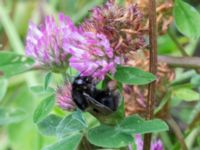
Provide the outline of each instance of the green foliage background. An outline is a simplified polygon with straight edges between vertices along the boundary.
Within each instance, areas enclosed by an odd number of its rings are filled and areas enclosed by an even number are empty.
[[[33,92],[35,91],[30,89],[30,87],[38,86],[44,79],[45,73],[41,72],[37,73],[35,72],[31,72],[25,74],[12,77],[7,80],[0,82],[0,98],[2,98],[0,102],[0,121],[3,125],[0,124],[0,150],[38,150],[47,145],[54,142],[56,140],[54,138],[44,137],[38,132],[37,127],[33,122],[33,113],[37,106],[44,96],[41,90],[37,91],[37,87],[35,87],[37,95]],[[56,15],[60,12],[64,12],[65,14],[69,16],[78,24],[83,18],[83,17],[88,15],[88,10],[92,8],[93,6],[101,4],[102,0],[36,0],[1,0],[0,3],[0,50],[11,51],[20,54],[24,54],[25,39],[28,26],[29,20],[31,20],[36,23],[40,23],[46,15]],[[15,110],[21,110],[26,111],[20,117],[22,120],[25,116],[26,119],[21,122],[13,123],[15,124],[10,124],[9,120],[13,120],[13,117],[8,117],[8,120],[1,120],[3,115],[4,110],[1,111],[4,108]],[[7,92],[4,98],[3,97],[3,93],[6,89],[2,87],[7,87]],[[59,113],[62,115],[63,112],[57,108]],[[18,69],[13,67],[12,69]],[[59,82],[59,76],[58,79]]]
[[[42,91],[40,87],[43,86],[44,77],[46,73],[42,72],[29,72],[24,74],[5,79],[0,78],[0,150],[39,150],[46,145],[54,142],[55,138],[43,136],[39,133],[37,127],[33,121],[33,113],[37,106],[48,92],[49,91]],[[39,24],[46,15],[56,15],[60,12],[63,12],[71,17],[73,21],[77,24],[86,16],[88,15],[88,10],[97,5],[103,3],[103,0],[0,0],[0,50],[9,51],[19,54],[24,54],[25,39],[29,20]],[[171,113],[177,117],[179,122],[183,122],[188,125],[193,118],[200,110],[200,103],[198,98],[198,102],[193,103],[194,98],[196,100],[199,94],[200,85],[199,74],[192,69],[186,70],[178,68],[176,71],[177,79],[174,81],[175,86],[172,91],[172,108]],[[178,41],[185,46],[187,53],[191,55],[199,55],[198,38],[187,38],[194,32],[186,31],[185,36],[184,36],[175,29],[175,24],[171,29],[173,33],[177,36]],[[181,56],[177,46],[167,33],[165,36],[160,36],[158,40],[159,54],[171,55],[176,56]],[[177,149],[178,142],[176,140],[175,136],[162,133],[161,136],[167,149],[168,148],[172,148]],[[186,143],[190,146],[191,139],[189,137],[200,132],[200,128],[195,128],[192,130],[184,132]],[[195,6],[200,11],[200,2],[197,0],[187,0],[190,4]],[[53,111],[63,117],[64,112],[56,107]],[[195,147],[200,147],[200,137],[197,136]],[[20,71],[12,64],[9,69],[14,72]],[[55,82],[59,84],[61,76],[54,75]],[[0,57],[0,66],[2,65],[3,57]],[[186,24],[187,28],[187,22],[183,19],[181,23]],[[175,12],[176,16],[180,18],[179,13]],[[183,101],[192,101],[190,104]],[[200,30],[200,21],[198,24]],[[181,30],[185,29],[177,28]],[[123,2],[122,0],[118,2]]]

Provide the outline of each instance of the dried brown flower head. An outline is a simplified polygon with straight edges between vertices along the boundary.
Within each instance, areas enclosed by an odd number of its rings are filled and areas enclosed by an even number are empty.
[[[169,26],[173,21],[172,11],[173,7],[173,0],[157,0],[156,3],[157,20],[158,33],[161,35],[166,33],[167,30]],[[146,27],[148,28],[148,13],[149,7],[148,9],[149,3],[148,5],[148,0],[127,0],[127,5],[130,5],[132,3],[137,3],[139,8],[140,8],[144,15],[146,19],[147,25]]]
[[[167,1],[160,0],[158,4],[156,9],[157,15],[157,22],[158,30],[160,34],[165,34],[169,26],[173,21],[172,11],[173,7],[173,1],[171,0],[165,0]]]
[[[144,47],[144,36],[143,38],[144,29],[142,23],[142,19],[143,15],[142,14],[139,10],[136,4],[132,4],[126,7],[127,6],[121,6],[117,4],[116,4],[114,0],[110,0],[101,7],[95,7],[92,11],[91,9],[92,14],[90,18],[85,20],[83,24],[80,26],[81,30],[98,33],[103,33],[109,40],[111,44],[111,46],[114,50],[116,54],[121,56],[121,55],[129,53],[131,51],[135,51],[143,47]]]
[[[126,115],[135,114],[133,113],[138,113],[142,114],[146,109],[146,102],[148,91],[148,90],[147,86],[125,86],[124,89],[124,93],[125,105]],[[156,97],[156,103],[154,104],[158,104],[160,102],[157,100],[160,100],[163,98],[167,91],[170,81],[172,81],[173,80],[175,75],[174,70],[170,69],[165,63],[158,63],[157,79],[156,84],[157,88]],[[143,71],[148,71],[149,69],[149,51],[139,51],[134,54],[135,55],[130,55],[129,58],[127,65],[139,68],[145,70]]]

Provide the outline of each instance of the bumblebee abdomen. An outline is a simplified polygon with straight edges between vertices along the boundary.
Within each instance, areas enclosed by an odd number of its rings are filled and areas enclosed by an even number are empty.
[[[78,91],[74,90],[72,93],[72,98],[75,103],[81,110],[85,110],[88,106],[88,105],[87,101],[83,95],[83,94]]]

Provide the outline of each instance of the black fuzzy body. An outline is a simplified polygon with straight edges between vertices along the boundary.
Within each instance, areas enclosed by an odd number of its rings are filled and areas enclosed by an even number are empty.
[[[75,78],[72,84],[72,96],[73,100],[76,104],[81,110],[85,110],[89,105],[89,103],[87,101],[86,96],[85,98],[84,93],[86,93],[90,95],[92,95],[93,91],[94,89],[95,91],[95,89],[90,77],[83,77],[79,76]]]
[[[117,93],[109,90],[109,89],[104,90],[100,90],[96,88],[96,84],[93,79],[92,77],[83,77],[79,76],[75,78],[72,84],[72,96],[73,100],[80,109],[84,111],[86,110],[93,111],[97,113],[105,114],[109,114],[115,111],[116,111],[117,107],[118,107],[119,97],[120,97],[118,91]]]

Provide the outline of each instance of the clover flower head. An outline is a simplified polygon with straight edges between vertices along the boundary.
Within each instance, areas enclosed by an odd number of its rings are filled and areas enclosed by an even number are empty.
[[[26,54],[31,57],[33,57],[38,65],[46,66],[50,67],[54,66],[59,67],[65,67],[67,64],[67,57],[68,53],[67,52],[63,50],[63,40],[64,36],[70,36],[76,29],[73,23],[70,19],[70,18],[61,13],[60,12],[58,19],[58,24],[55,20],[54,17],[48,16],[45,19],[44,23],[39,27],[33,23],[31,22],[30,22],[28,30],[28,32],[26,40]]]
[[[143,150],[143,145],[144,143],[140,134],[136,134],[135,137],[135,142],[137,149],[138,150]]]
[[[66,37],[64,44],[64,48],[67,52],[71,54],[69,61],[70,66],[74,68],[80,72],[82,76],[91,76],[98,79],[104,79],[105,75],[108,73],[114,73],[116,68],[116,65],[120,63],[120,61],[119,57],[115,57],[113,51],[113,50],[108,40],[105,35],[91,32],[84,32],[80,31],[73,34],[76,34],[76,36],[70,37]]]
[[[144,143],[142,139],[142,136],[140,134],[136,134],[135,137],[135,142],[137,149],[138,150],[143,150],[143,147]],[[154,141],[152,144],[151,142],[151,150],[163,150],[163,146],[161,140],[156,140],[158,141]]]
[[[152,144],[151,145],[151,150],[163,150],[163,145],[161,141],[162,140],[158,140],[156,141]]]
[[[72,99],[72,87],[70,83],[65,83],[65,84],[57,89],[56,96],[57,103],[62,109],[70,111],[75,109],[76,107],[76,106]]]

